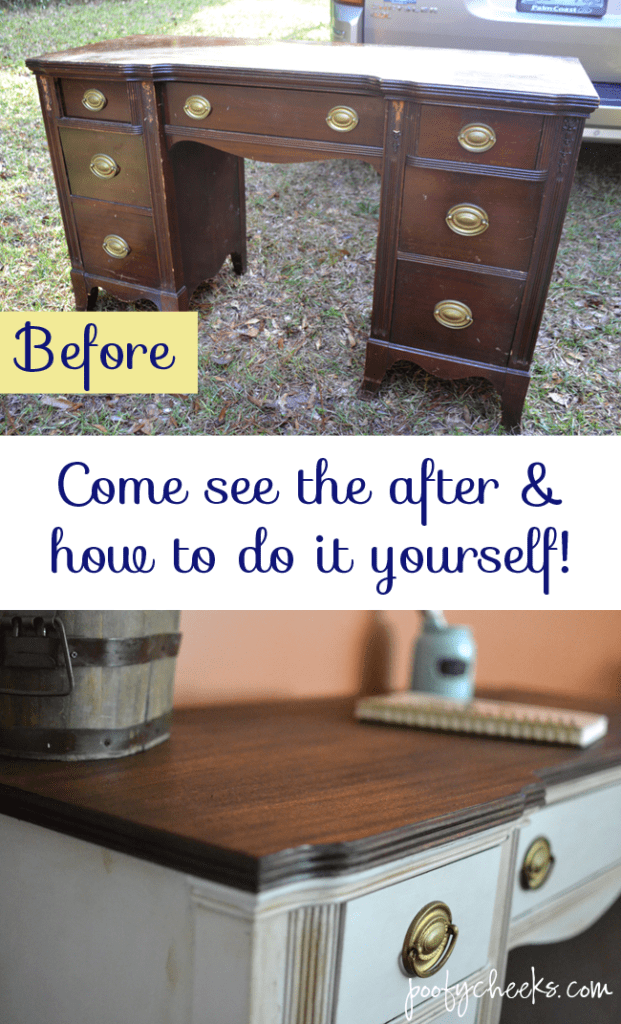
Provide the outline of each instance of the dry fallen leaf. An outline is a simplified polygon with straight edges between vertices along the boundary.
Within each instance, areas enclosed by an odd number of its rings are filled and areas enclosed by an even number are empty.
[[[568,406],[570,400],[569,396],[562,395],[554,392],[550,392],[549,397],[555,403],[564,407]]]
[[[129,433],[138,433],[149,434],[153,431],[153,426],[151,421],[147,419],[142,419],[135,422],[132,425],[129,430]]]
[[[13,429],[16,425],[15,420],[10,411],[5,401],[2,402],[4,415],[10,428]]]
[[[47,405],[67,411],[75,411],[82,408],[83,403],[72,401],[59,396],[49,395],[41,395],[40,398],[41,403]]]

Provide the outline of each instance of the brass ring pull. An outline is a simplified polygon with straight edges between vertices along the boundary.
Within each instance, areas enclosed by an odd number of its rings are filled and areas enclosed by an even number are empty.
[[[102,244],[104,251],[110,256],[119,259],[124,259],[131,251],[130,247],[126,241],[118,235],[111,234],[106,236]]]
[[[454,206],[448,211],[445,219],[448,226],[455,233],[464,236],[476,236],[485,232],[489,226],[489,220],[486,211],[482,208],[473,204],[462,203]]]
[[[526,852],[522,866],[521,875],[522,886],[526,889],[534,890],[542,886],[548,877],[555,862],[549,841],[544,837],[538,837],[531,844]]]
[[[469,326],[473,323],[473,317],[472,312],[466,304],[456,300],[444,300],[436,304],[433,313],[434,317],[438,323],[445,327],[455,330],[463,329]]]
[[[359,121],[358,114],[354,109],[344,106],[336,106],[329,111],[325,122],[334,130],[340,132],[348,132],[353,130],[357,125]]]
[[[406,934],[402,951],[402,961],[406,973],[412,976],[427,977],[440,971],[453,952],[458,935],[458,927],[453,924],[451,912],[448,906],[440,901],[433,901],[421,909],[411,923]]]
[[[211,113],[212,107],[210,102],[204,97],[200,95],[193,95],[188,97],[184,105],[183,109],[187,116],[193,119],[200,120],[204,119]]]
[[[112,178],[118,174],[120,170],[119,166],[113,158],[106,154],[98,153],[92,156],[90,163],[90,170],[93,175],[102,179],[108,179]]]
[[[484,124],[471,123],[463,127],[458,136],[458,140],[461,146],[468,151],[477,153],[486,151],[492,148],[497,141],[495,132],[492,128]]]
[[[103,109],[107,103],[107,98],[99,89],[88,89],[84,94],[82,100],[82,105],[88,110],[92,112],[97,112]]]

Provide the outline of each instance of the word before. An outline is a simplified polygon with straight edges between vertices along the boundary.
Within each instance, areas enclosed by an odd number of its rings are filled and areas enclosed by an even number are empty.
[[[83,391],[89,393],[91,385],[91,363],[98,358],[102,367],[107,370],[117,370],[125,366],[129,370],[134,370],[143,356],[155,370],[168,370],[174,365],[176,356],[171,356],[167,343],[159,342],[149,347],[141,343],[127,342],[124,347],[114,342],[107,342],[100,347],[96,342],[97,326],[91,322],[84,329],[82,343],[70,342],[63,345],[59,354],[61,364],[66,370],[83,371]],[[49,330],[26,321],[24,327],[15,333],[16,340],[23,340],[23,362],[13,359],[14,366],[25,373],[41,373],[53,367],[56,356],[52,346],[52,334]],[[91,352],[98,348],[98,353]]]

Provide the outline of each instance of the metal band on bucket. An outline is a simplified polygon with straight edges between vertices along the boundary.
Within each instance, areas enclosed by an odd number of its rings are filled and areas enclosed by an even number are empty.
[[[21,727],[0,728],[0,755],[11,756],[26,756],[33,759],[66,760],[110,758],[134,753],[148,749],[166,740],[170,733],[172,711],[149,721],[125,728],[101,729],[80,728],[74,729],[29,728]]]

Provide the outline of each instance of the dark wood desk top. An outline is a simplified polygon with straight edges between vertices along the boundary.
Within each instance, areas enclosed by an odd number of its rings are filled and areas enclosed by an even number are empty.
[[[527,808],[544,802],[545,787],[621,764],[621,716],[618,706],[581,702],[585,709],[603,711],[611,716],[608,736],[587,750],[547,745],[419,731],[357,722],[352,717],[353,700],[331,699],[230,705],[178,710],[169,743],[125,759],[82,763],[58,763],[0,759],[0,812],[202,877],[254,891],[301,878],[333,875],[378,864],[518,818]]]
[[[363,44],[278,42],[196,37],[145,37],[136,36],[108,41],[29,59],[26,63],[31,70],[50,74],[75,75],[96,69],[113,76],[179,79],[210,74],[232,82],[264,76],[271,86],[303,88],[343,88],[417,96],[429,88],[435,93],[447,89],[453,93],[479,91],[481,101],[488,94],[518,97],[523,105],[543,103],[548,109],[558,105],[587,113],[596,108],[600,99],[577,58],[416,47]]]

